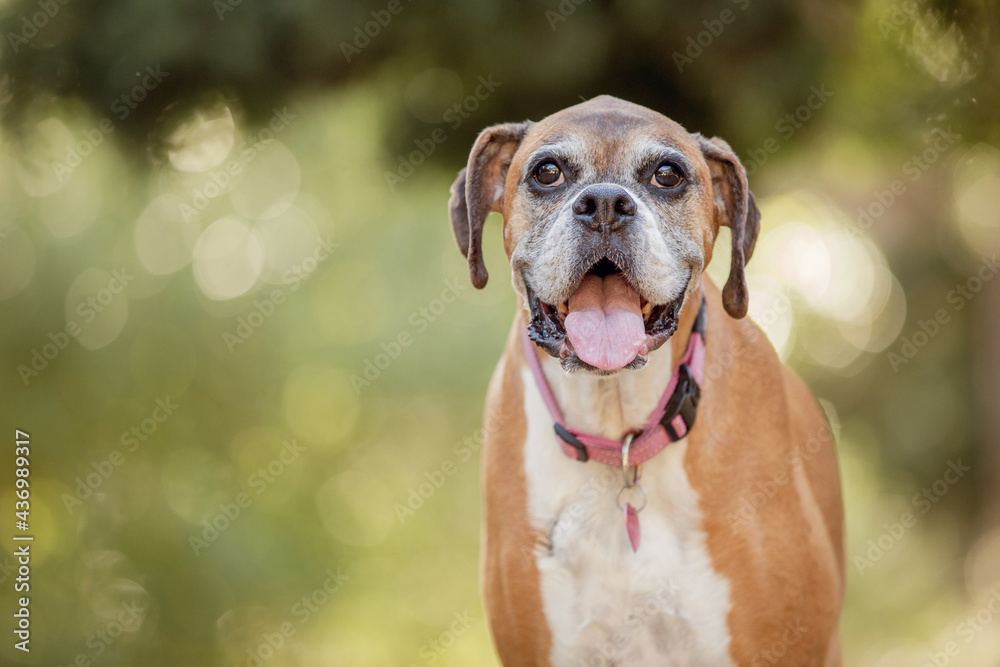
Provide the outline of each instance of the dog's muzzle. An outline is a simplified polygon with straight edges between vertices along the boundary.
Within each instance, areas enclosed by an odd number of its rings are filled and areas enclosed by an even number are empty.
[[[611,259],[604,257],[597,261],[584,273],[569,299],[561,304],[549,304],[540,299],[527,280],[523,280],[531,318],[528,329],[531,339],[551,355],[560,359],[566,371],[585,370],[602,374],[609,374],[624,369],[638,369],[645,365],[649,353],[661,346],[675,331],[690,274],[675,300],[661,304],[651,303],[632,285],[628,275]]]

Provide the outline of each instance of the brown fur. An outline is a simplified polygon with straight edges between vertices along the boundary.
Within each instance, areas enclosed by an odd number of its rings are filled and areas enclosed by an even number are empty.
[[[531,529],[527,514],[527,494],[522,448],[526,432],[526,421],[523,409],[523,388],[520,370],[525,361],[519,333],[522,322],[516,319],[503,356],[491,380],[487,400],[487,414],[482,461],[483,517],[481,565],[481,580],[484,603],[488,611],[495,646],[503,664],[528,667],[548,664],[551,636],[543,615],[539,578],[534,555],[546,537]]]
[[[832,439],[819,406],[798,377],[781,364],[763,332],[752,322],[727,318],[717,289],[705,280],[709,306],[706,369],[697,425],[690,435],[685,466],[691,484],[700,495],[709,548],[716,569],[730,581],[732,609],[729,619],[732,641],[730,653],[737,665],[748,665],[764,651],[780,643],[787,624],[801,623],[809,632],[789,645],[779,664],[821,667],[834,639],[844,587],[843,526],[838,469]],[[741,502],[760,490],[759,483],[775,482],[775,493],[744,526],[733,528],[730,518],[739,514]],[[795,460],[801,460],[805,478],[816,501],[816,513],[801,506],[794,478]],[[810,454],[805,447],[812,437],[820,449]],[[722,373],[710,370],[720,364]]]

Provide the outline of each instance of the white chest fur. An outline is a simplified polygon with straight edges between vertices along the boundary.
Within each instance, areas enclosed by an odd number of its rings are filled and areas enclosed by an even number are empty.
[[[551,420],[529,369],[522,370],[528,431],[524,454],[530,519],[534,528],[550,536],[549,549],[536,554],[545,616],[552,633],[552,666],[586,667],[688,665],[709,666],[733,664],[728,656],[729,636],[726,619],[730,608],[729,584],[711,567],[696,496],[683,469],[686,441],[671,444],[643,467],[642,482],[648,493],[648,504],[640,515],[642,538],[638,553],[632,552],[615,498],[622,484],[622,471],[595,462],[581,463],[565,456],[556,442]],[[648,367],[621,378],[600,379],[580,374],[565,377],[552,359],[543,359],[543,366],[568,425],[608,437],[616,437],[626,429],[640,427],[654,407],[670,375],[670,350],[665,347],[652,355]]]

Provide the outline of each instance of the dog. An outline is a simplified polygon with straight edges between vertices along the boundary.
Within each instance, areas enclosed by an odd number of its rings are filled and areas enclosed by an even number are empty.
[[[452,187],[449,210],[453,232],[477,289],[488,279],[482,252],[483,227],[489,211],[502,213],[502,237],[520,307],[488,389],[482,464],[483,512],[481,586],[495,650],[506,667],[637,665],[776,665],[832,667],[841,664],[838,625],[844,590],[843,511],[833,438],[824,413],[803,382],[782,364],[763,332],[746,317],[749,298],[744,272],[758,236],[760,216],[739,159],[724,140],[692,134],[657,111],[603,95],[534,122],[499,124],[483,130]],[[731,271],[721,292],[704,273],[722,226],[731,230]]]

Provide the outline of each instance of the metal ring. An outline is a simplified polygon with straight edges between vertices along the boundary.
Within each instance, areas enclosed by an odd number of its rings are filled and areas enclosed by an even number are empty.
[[[633,484],[635,485],[622,487],[617,494],[616,501],[620,510],[625,510],[625,505],[622,501],[622,494],[627,491],[637,489],[641,494],[641,505],[633,508],[636,513],[641,512],[646,506],[648,498],[646,491],[641,484]]]
[[[625,488],[631,487],[637,484],[640,478],[640,473],[639,466],[629,466],[629,457],[630,447],[635,437],[635,433],[629,433],[623,438],[622,457],[622,469],[625,486]],[[630,476],[630,468],[632,469]]]

